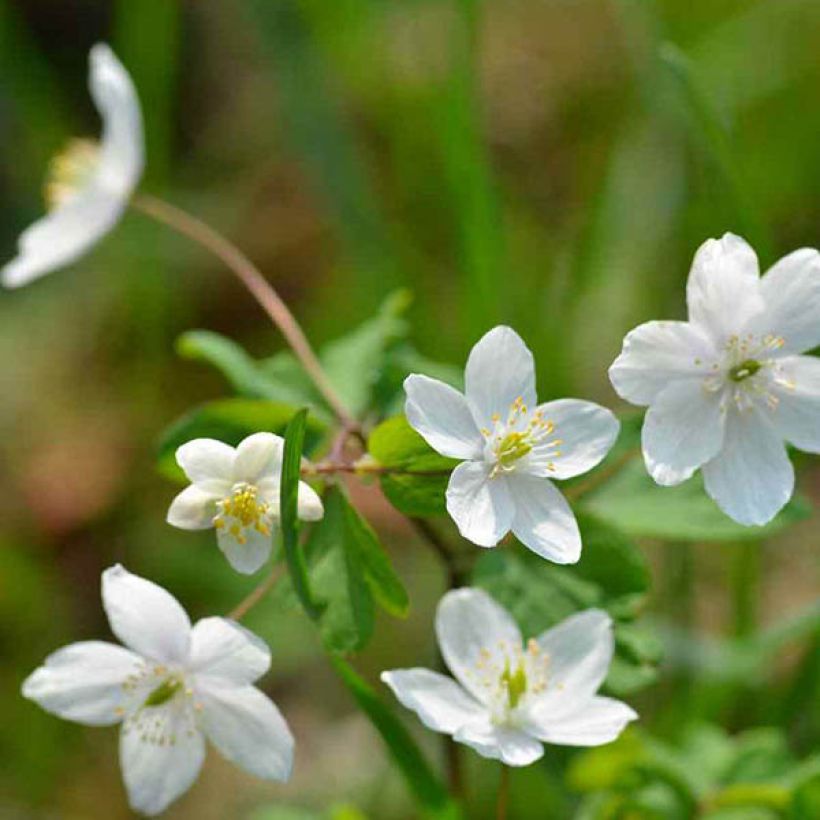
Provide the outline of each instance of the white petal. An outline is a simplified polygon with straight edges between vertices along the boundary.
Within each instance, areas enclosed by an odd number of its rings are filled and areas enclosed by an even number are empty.
[[[480,719],[488,711],[452,679],[444,675],[422,668],[408,669],[382,672],[381,680],[390,687],[400,702],[406,707],[414,711],[425,726],[431,730],[451,735],[466,724]]]
[[[190,622],[184,610],[173,596],[158,585],[130,573],[119,564],[105,570],[102,576],[102,593],[103,603],[112,631],[126,645],[142,656],[165,663],[183,663],[187,660],[190,642]]]
[[[669,486],[681,483],[691,477],[695,470],[717,454],[723,443],[725,414],[721,412],[721,393],[706,391],[699,380],[681,380],[673,382],[661,392],[646,414],[642,432],[642,443],[644,459],[649,473],[658,484]]]
[[[538,636],[537,641],[543,652],[549,656],[549,689],[540,699],[563,709],[569,704],[588,699],[598,690],[607,675],[614,651],[614,641],[611,618],[605,611],[592,609],[575,614]]]
[[[324,509],[321,499],[311,486],[305,482],[300,481],[298,485],[298,494],[297,498],[298,516],[300,520],[309,522],[321,520],[324,515]]]
[[[201,713],[203,730],[220,753],[229,760],[250,773],[265,779],[284,782],[289,779],[293,764],[294,741],[287,724],[278,709],[271,700],[255,687],[226,685],[217,679],[197,677],[196,693],[203,707]]]
[[[480,459],[483,451],[483,440],[464,396],[452,387],[434,379],[413,373],[404,380],[406,396],[405,411],[408,422],[427,442],[436,451],[448,457],[471,460]]]
[[[456,732],[454,739],[471,747],[484,757],[499,760],[509,766],[527,766],[541,758],[544,752],[542,744],[524,731],[500,725],[493,724],[490,720],[486,719],[466,726]]]
[[[510,529],[515,511],[505,477],[490,478],[491,466],[483,462],[472,462],[468,461],[458,465],[451,475],[446,493],[446,504],[448,512],[455,522],[462,536],[479,546],[494,547]]]
[[[594,403],[575,399],[563,399],[539,405],[544,419],[554,424],[554,432],[542,444],[538,445],[522,459],[518,469],[536,476],[565,479],[585,473],[597,465],[608,453],[618,436],[620,425],[617,419],[610,410]],[[548,442],[560,440],[557,450]]]
[[[690,322],[705,330],[719,345],[734,333],[738,333],[752,317],[763,312],[764,304],[760,291],[759,268],[756,253],[741,237],[728,233],[719,240],[709,239],[699,248],[695,256],[687,284],[687,299]]]
[[[124,724],[120,734],[120,763],[130,805],[133,810],[149,815],[158,814],[190,788],[199,774],[205,755],[205,745],[203,736],[198,730],[192,729],[193,719],[183,710],[172,704],[153,709],[151,718],[162,722],[165,742],[161,745],[142,732]]]
[[[89,81],[91,92],[103,120],[103,132],[98,166],[86,185],[57,208],[33,224],[21,234],[18,244],[18,256],[4,267],[0,275],[6,288],[20,286],[78,259],[106,234],[119,220],[141,172],[143,163],[142,129],[138,99],[128,74],[107,46],[98,45],[91,49]]]
[[[218,440],[206,438],[200,438],[188,442],[180,446],[176,452],[176,459],[178,464],[192,482],[208,482],[216,480],[224,482],[226,487],[232,486],[232,475],[235,452],[234,448]]]
[[[507,478],[514,501],[516,511],[512,524],[512,531],[523,544],[540,556],[560,564],[577,563],[581,553],[581,537],[575,517],[567,501],[556,487],[547,479],[514,473]]]
[[[507,418],[512,403],[520,396],[527,407],[534,407],[536,403],[534,360],[532,354],[515,331],[505,326],[498,326],[484,335],[471,350],[465,370],[465,390],[466,398],[478,428],[492,428],[492,416],[497,413],[503,420]]]
[[[518,627],[510,614],[484,591],[476,588],[462,588],[445,593],[438,606],[435,624],[437,639],[443,657],[449,669],[466,690],[483,703],[487,702],[488,695],[479,677],[475,674],[479,660],[488,653],[504,652],[504,648],[521,648],[522,638]]]
[[[785,340],[779,354],[802,353],[820,345],[820,252],[811,248],[803,248],[784,257],[772,266],[761,279],[761,291],[765,305],[763,314],[753,319],[745,329],[759,336],[774,335]]]
[[[22,684],[22,694],[40,705],[43,709],[65,719],[89,725],[109,725],[119,722],[123,716],[116,712],[127,702],[122,684],[129,675],[135,672],[142,660],[138,655],[118,645],[97,641],[89,641],[71,644],[48,656],[44,664],[33,672]]]
[[[778,399],[778,404],[772,419],[780,435],[801,450],[820,454],[820,359],[809,356],[795,356],[785,358],[779,362],[784,378],[774,384],[773,388]]]
[[[233,469],[234,480],[255,484],[264,477],[271,477],[278,478],[281,474],[284,439],[271,433],[257,433],[245,438],[236,448],[236,457]]]
[[[167,522],[173,526],[187,530],[198,530],[213,527],[213,520],[216,510],[214,502],[228,493],[217,493],[204,490],[200,485],[193,484],[182,491],[175,497],[170,506],[166,518]]]
[[[272,549],[272,534],[265,535],[252,528],[245,528],[242,533],[246,543],[240,543],[229,531],[227,527],[216,529],[219,547],[233,568],[243,574],[251,574],[255,572],[265,564],[269,557]]]
[[[194,626],[191,633],[191,650],[188,668],[195,673],[202,673],[215,677],[221,677],[236,683],[247,684],[253,683],[269,669],[271,657],[268,646],[257,636],[234,621],[219,617],[210,617],[198,621]]]
[[[90,51],[90,66],[89,85],[91,94],[103,120],[100,166],[98,172],[101,181],[108,190],[126,200],[134,189],[142,172],[144,161],[143,128],[139,99],[128,72],[106,44],[96,44]]]
[[[709,336],[698,327],[687,322],[669,321],[653,321],[640,325],[625,336],[622,352],[609,369],[609,377],[618,395],[633,404],[649,406],[672,379],[702,376],[704,364],[715,361],[719,354]]]
[[[742,525],[763,525],[772,519],[792,496],[794,485],[794,471],[782,440],[769,419],[763,416],[764,411],[754,408],[743,412],[731,412],[727,420],[725,443],[720,454],[703,467],[706,490],[726,514]]]
[[[525,725],[527,731],[542,741],[555,744],[577,746],[598,746],[614,741],[630,721],[637,719],[637,713],[625,703],[611,698],[596,696],[584,702],[579,703],[574,711],[558,716],[548,713],[540,715],[536,712],[531,712]]]

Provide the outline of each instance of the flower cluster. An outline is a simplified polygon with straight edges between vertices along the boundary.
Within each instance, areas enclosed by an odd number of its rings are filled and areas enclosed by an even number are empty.
[[[629,333],[609,375],[617,393],[631,403],[648,406],[641,443],[647,469],[657,484],[675,485],[702,469],[707,491],[730,517],[745,525],[767,523],[793,495],[794,472],[783,443],[820,453],[820,363],[804,353],[820,344],[820,253],[807,248],[788,255],[760,278],[755,253],[742,239],[729,234],[705,243],[697,252],[687,286],[689,321],[648,322]],[[285,782],[292,771],[294,740],[277,707],[254,685],[270,666],[270,651],[260,639],[230,619],[211,617],[192,625],[179,603],[163,589],[114,565],[102,574],[102,600],[112,631],[125,646],[95,640],[72,644],[51,655],[22,685],[23,695],[62,718],[96,726],[120,724],[120,763],[131,807],[148,815],[160,812],[192,785],[203,763],[206,737],[226,758],[259,777]],[[538,556],[563,565],[580,560],[582,538],[570,504],[553,483],[591,471],[607,456],[619,434],[619,422],[608,408],[570,397],[538,404],[533,355],[513,329],[499,325],[475,344],[466,363],[464,392],[422,374],[410,374],[404,382],[407,421],[435,452],[460,461],[449,477],[445,506],[462,537],[483,548],[496,547],[509,533]],[[612,619],[600,609],[581,612],[525,642],[513,617],[482,590],[464,587],[447,592],[438,605],[434,631],[452,678],[421,667],[383,672],[382,680],[426,726],[509,766],[528,766],[544,754],[543,743],[589,746],[612,742],[637,715],[627,704],[599,694],[613,658]],[[91,50],[90,89],[104,122],[101,144],[77,141],[55,162],[47,190],[52,211],[21,235],[18,257],[2,269],[3,284],[14,288],[76,259],[115,225],[128,204],[144,165],[140,106],[130,77],[106,45]],[[269,558],[279,522],[284,439],[261,431],[232,446],[212,438],[191,440],[176,451],[177,462],[191,483],[169,505],[167,523],[186,530],[214,529],[219,547],[235,571],[255,574]],[[298,483],[298,518],[318,522],[324,514],[321,498],[307,482]]]

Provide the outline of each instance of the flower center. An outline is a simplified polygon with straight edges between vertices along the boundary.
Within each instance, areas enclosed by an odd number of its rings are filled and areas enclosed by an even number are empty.
[[[527,691],[527,677],[524,665],[520,659],[515,672],[511,672],[509,661],[508,659],[501,677],[501,685],[506,687],[508,701],[510,709],[515,709],[522,696]]]
[[[150,693],[142,705],[148,707],[153,707],[161,705],[167,702],[177,694],[183,687],[183,682],[180,678],[170,677],[164,680],[155,688]]]
[[[269,524],[270,507],[268,503],[258,499],[258,490],[256,486],[245,483],[240,483],[235,486],[231,495],[216,503],[219,512],[212,522],[217,529],[226,529],[241,545],[247,542],[246,529],[253,529],[263,535],[270,535],[271,530]]]
[[[77,194],[87,183],[97,168],[99,159],[99,143],[89,139],[73,139],[68,143],[67,147],[51,160],[45,185],[44,196],[48,209],[52,210],[64,204]]]
[[[761,363],[754,359],[747,359],[740,363],[730,368],[728,374],[729,378],[735,382],[740,382],[756,374],[762,367]]]
[[[517,397],[510,407],[506,420],[502,420],[499,414],[492,415],[493,430],[484,428],[480,431],[488,443],[488,457],[495,461],[495,465],[491,473],[491,477],[514,470],[520,459],[529,454],[538,444],[543,449],[555,448],[553,452],[546,454],[557,457],[561,455],[557,447],[563,442],[559,439],[547,440],[556,428],[551,421],[544,419],[542,411],[537,408],[531,415],[522,397]],[[554,465],[549,461],[547,469],[554,469]]]

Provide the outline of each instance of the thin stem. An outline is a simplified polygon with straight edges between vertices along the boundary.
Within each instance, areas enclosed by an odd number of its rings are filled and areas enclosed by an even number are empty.
[[[736,638],[744,638],[754,633],[757,623],[757,605],[759,592],[761,553],[761,544],[755,541],[737,543],[731,572],[732,577],[733,623],[733,631]]]
[[[635,456],[641,452],[639,448],[632,448],[623,453],[621,456],[606,467],[593,474],[586,480],[566,489],[564,492],[565,497],[571,501],[575,501],[594,490],[604,483],[629,463]]]
[[[281,568],[277,567],[253,590],[229,613],[227,617],[237,621],[241,620],[248,612],[251,609],[264,598],[267,593],[271,591],[281,576],[282,575]]]
[[[318,464],[304,467],[301,472],[303,476],[307,476],[340,473],[346,473],[362,475],[370,474],[379,475],[386,475],[390,474],[401,475],[427,476],[436,477],[450,475],[452,469],[410,470],[399,467],[392,467],[360,462],[353,463],[325,461]]]
[[[501,769],[496,807],[496,820],[506,820],[507,816],[508,808],[510,785],[510,770],[508,766],[501,764]]]
[[[254,264],[231,242],[204,222],[181,209],[153,196],[141,194],[132,199],[131,204],[135,209],[182,234],[208,250],[223,262],[239,279],[279,329],[324,398],[343,425],[350,430],[358,429],[357,423],[352,419],[330,383],[317,357],[299,324],[283,300]]]

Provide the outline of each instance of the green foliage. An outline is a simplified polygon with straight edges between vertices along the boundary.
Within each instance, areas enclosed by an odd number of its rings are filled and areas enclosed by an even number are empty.
[[[371,528],[350,503],[340,487],[331,487],[324,498],[325,518],[314,527],[306,546],[311,582],[324,607],[320,620],[320,628],[325,645],[334,652],[356,651],[366,645],[372,634],[374,622],[374,599],[391,614],[401,616],[406,614],[408,606],[407,594]]]
[[[674,745],[654,739],[638,730],[630,730],[613,744],[589,751],[575,758],[568,772],[568,783],[573,790],[587,794],[580,815],[588,820],[615,820],[635,813],[639,817],[687,820],[694,814],[711,820],[736,818],[803,818],[801,806],[814,799],[814,790],[820,776],[820,757],[815,755],[798,762],[789,750],[785,738],[779,730],[767,728],[750,730],[733,738],[714,725],[698,724],[687,728],[680,742]]]
[[[298,492],[304,439],[307,415],[307,409],[302,409],[294,416],[286,427],[280,490],[280,520],[285,557],[292,585],[303,607],[310,617],[314,619],[318,618],[324,608],[314,598],[308,576],[305,558],[298,542]]]
[[[411,472],[428,473],[424,475],[400,474],[384,474],[381,478],[382,490],[394,506],[402,512],[411,516],[421,516],[441,514],[445,512],[445,492],[450,473],[457,463],[436,453],[408,423],[404,416],[396,416],[385,421],[373,430],[368,441],[368,450],[371,457],[381,466]]]
[[[455,804],[451,801],[445,788],[433,771],[404,726],[377,695],[371,686],[360,677],[349,664],[339,658],[334,658],[333,662],[337,671],[359,706],[369,719],[384,741],[393,760],[396,764],[419,805],[427,816],[441,820],[456,820],[461,815]]]
[[[188,481],[174,459],[176,449],[187,441],[198,438],[213,438],[234,446],[247,436],[259,432],[283,433],[296,408],[291,405],[265,400],[239,399],[224,399],[205,403],[190,410],[165,430],[158,445],[158,468],[165,475],[173,480],[184,482]],[[313,418],[307,418],[305,435],[308,450],[315,446],[325,426]]]
[[[584,546],[580,561],[574,566],[561,566],[550,563],[526,550],[507,548],[488,551],[481,556],[474,570],[473,583],[484,588],[514,615],[526,637],[535,636],[576,612],[594,607],[606,609],[615,621],[616,655],[606,682],[607,689],[617,695],[626,695],[655,681],[660,653],[660,642],[650,629],[632,622],[640,610],[649,587],[649,571],[642,553],[630,540],[591,516],[581,515],[579,520]]]

